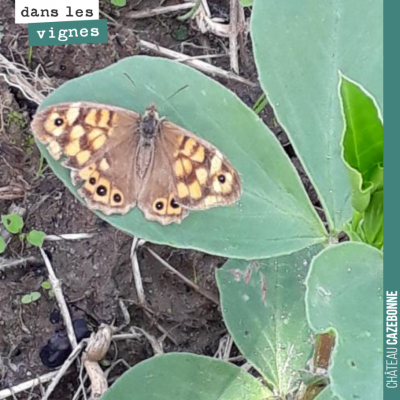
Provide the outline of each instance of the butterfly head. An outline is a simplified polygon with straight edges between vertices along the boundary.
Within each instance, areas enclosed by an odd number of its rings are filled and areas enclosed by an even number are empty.
[[[141,129],[142,135],[149,138],[153,137],[157,133],[159,124],[160,122],[160,118],[155,106],[154,102],[150,107],[147,108],[142,118],[141,125]]]

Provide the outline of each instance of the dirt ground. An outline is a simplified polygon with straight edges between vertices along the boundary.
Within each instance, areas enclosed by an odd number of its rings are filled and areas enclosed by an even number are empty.
[[[44,247],[62,284],[62,288],[73,318],[83,318],[91,330],[95,329],[103,322],[119,326],[125,321],[118,301],[123,300],[129,312],[132,326],[140,327],[159,339],[163,334],[161,327],[169,333],[163,343],[165,352],[182,351],[214,356],[221,340],[227,333],[218,306],[188,286],[168,271],[148,252],[149,247],[208,293],[218,296],[214,274],[216,269],[223,264],[224,259],[198,252],[153,245],[147,243],[140,247],[138,255],[148,307],[147,311],[137,305],[137,297],[133,281],[130,254],[132,238],[108,225],[78,202],[53,174],[49,168],[39,175],[40,156],[29,131],[29,124],[37,107],[17,89],[10,87],[0,77],[0,215],[7,214],[13,205],[24,208],[26,230],[35,229],[42,230],[48,234],[95,233],[94,237],[86,240],[46,242]],[[166,48],[192,55],[224,54],[229,43],[227,39],[208,34],[204,35],[191,27],[189,22],[180,23],[174,13],[141,20],[133,20],[127,17],[129,10],[142,10],[159,6],[160,0],[128,1],[129,6],[119,10],[102,1],[100,8],[110,17],[122,24],[123,28],[117,28],[109,22],[109,44],[99,44],[35,47],[29,55],[27,25],[14,25],[14,1],[0,0],[0,25],[4,36],[0,43],[0,51],[8,60],[26,64],[32,71],[41,64],[55,87],[68,80],[105,67],[125,57],[141,54],[155,54],[141,51],[137,45],[135,35]],[[36,248],[25,245],[15,236],[3,255],[3,259],[30,258],[25,264],[0,270],[0,390],[41,375],[53,369],[44,366],[39,356],[40,350],[56,331],[63,327],[62,318],[57,317],[57,303],[41,285],[48,278],[40,253]],[[109,363],[122,358],[131,366],[153,355],[149,342],[144,338],[139,340],[121,341],[112,346],[107,358]],[[50,399],[72,399],[78,385],[78,370],[71,368]],[[262,92],[260,88],[253,88],[223,79],[221,82],[240,96],[246,104],[253,106]],[[299,169],[298,163],[285,135],[275,121],[271,108],[267,107],[262,114],[265,121],[282,142]],[[246,47],[247,60],[241,58],[241,76],[257,83],[257,75],[251,52],[251,44],[249,38]],[[229,0],[209,0],[213,15],[229,20]],[[40,300],[28,305],[21,305],[21,296],[36,290],[43,294]],[[213,65],[229,70],[229,57],[212,58]],[[41,398],[38,387],[34,392],[15,396],[19,399]],[[122,365],[114,370],[112,376],[119,376],[126,368]],[[308,182],[304,182],[315,204],[316,198]],[[179,0],[162,1],[164,5],[180,4]]]

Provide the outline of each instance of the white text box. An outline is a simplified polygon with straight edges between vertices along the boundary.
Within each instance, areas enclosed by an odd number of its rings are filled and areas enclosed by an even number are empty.
[[[67,21],[82,20],[99,19],[99,0],[67,0],[66,2],[62,2],[51,0],[15,0],[15,22],[19,24],[26,23],[44,22]]]

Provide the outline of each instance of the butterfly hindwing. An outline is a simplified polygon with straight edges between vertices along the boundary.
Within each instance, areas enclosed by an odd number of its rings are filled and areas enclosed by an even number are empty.
[[[173,177],[173,173],[168,155],[170,150],[172,150],[169,146],[165,147],[157,145],[161,138],[157,138],[155,152],[154,161],[146,179],[144,183],[138,199],[138,207],[143,211],[145,218],[152,221],[156,221],[163,225],[167,225],[173,222],[179,223],[188,215],[189,211],[176,202],[175,183]]]
[[[223,205],[229,205],[234,203],[239,199],[241,192],[241,184],[239,175],[222,153],[210,143],[198,137],[189,131],[182,128],[168,121],[162,121],[161,136],[165,143],[169,143],[173,150],[168,153],[175,183],[175,187],[176,201],[184,207],[189,209],[198,210],[206,209]]]

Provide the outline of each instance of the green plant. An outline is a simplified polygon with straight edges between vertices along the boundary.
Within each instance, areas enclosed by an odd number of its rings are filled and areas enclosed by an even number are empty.
[[[50,282],[48,281],[43,281],[41,285],[42,288],[46,290],[51,290],[52,288],[52,286]]]
[[[43,281],[41,285],[42,288],[47,291],[48,294],[50,298],[53,298],[55,296],[51,283],[48,281]]]
[[[20,128],[20,129],[24,129],[26,126],[26,120],[22,114],[18,112],[14,111],[11,111],[7,114],[6,123],[9,128],[12,125],[14,125]]]
[[[111,0],[111,4],[112,4],[119,7],[124,7],[126,4],[126,0]]]
[[[243,7],[252,7],[253,3],[253,0],[240,0],[240,5]]]
[[[9,214],[1,216],[1,221],[6,230],[10,233],[15,235],[19,235],[21,241],[27,240],[27,242],[34,246],[38,247],[42,247],[46,235],[43,231],[32,230],[27,233],[22,232],[24,225],[23,219],[20,215],[14,214]],[[6,248],[6,243],[0,235],[0,253],[4,252]]]
[[[37,301],[41,298],[41,293],[35,291],[25,295],[21,298],[21,303],[24,304],[30,304]]]
[[[40,292],[36,291],[33,291],[29,293],[22,296],[21,301],[22,304],[30,304],[39,300],[42,296]],[[54,291],[53,291],[51,283],[48,281],[43,281],[41,284],[41,288],[47,292],[49,296],[49,298],[53,298],[54,296]]]
[[[185,14],[177,17],[177,20],[182,22],[188,20],[194,16],[199,8],[201,4],[201,0],[196,0],[196,1],[192,9]]]
[[[268,100],[265,95],[264,93],[260,95],[253,107],[254,112],[258,114],[260,114],[268,104]]]
[[[211,400],[258,400],[272,398],[272,393],[256,379],[237,366],[218,360],[207,357],[182,353],[176,353],[152,358],[138,365],[134,374],[126,374],[118,381],[118,385],[113,385],[109,391],[105,394],[102,400],[119,399],[127,399],[127,392],[133,393],[131,388],[135,388],[135,396],[140,399],[182,399]],[[142,379],[146,377],[145,385]]]
[[[241,175],[243,186],[243,194],[238,204],[230,207],[221,207],[199,212],[194,212],[179,225],[162,226],[156,223],[149,223],[137,208],[126,215],[105,216],[101,212],[97,214],[119,229],[155,243],[162,243],[181,248],[191,248],[214,254],[245,259],[254,259],[290,253],[315,244],[328,242],[329,236],[310,202],[296,171],[276,138],[261,120],[231,92],[217,82],[186,66],[169,60],[152,57],[136,56],[122,61],[108,68],[68,82],[55,91],[42,102],[41,109],[55,103],[84,100],[116,105],[141,112],[154,100],[160,115],[199,134],[219,148],[230,160]],[[69,171],[51,157],[40,143],[40,148],[54,172],[77,197],[77,188],[72,184]],[[135,87],[126,76],[140,76],[140,80],[135,80]],[[193,101],[196,101],[196,113],[193,113]]]
[[[318,195],[327,222],[325,226],[315,212],[290,161],[273,135],[257,116],[224,87],[186,66],[158,58],[138,57],[127,59],[109,68],[67,83],[45,100],[41,108],[60,102],[85,100],[113,104],[142,112],[153,100],[163,116],[203,136],[226,154],[240,173],[243,181],[243,195],[238,205],[191,214],[180,226],[163,227],[147,222],[137,209],[125,216],[102,217],[118,228],[150,241],[227,256],[231,259],[216,273],[224,320],[239,350],[267,384],[262,383],[240,369],[223,361],[186,354],[170,354],[153,358],[128,371],[104,396],[104,400],[129,400],[134,387],[138,397],[146,400],[187,398],[212,399],[350,399],[376,400],[382,390],[381,336],[382,314],[382,264],[381,205],[383,191],[381,149],[382,71],[382,1],[370,0],[316,4],[314,0],[294,1],[254,0],[251,30],[256,63],[265,97],[261,97],[260,103],[268,101],[273,108]],[[327,372],[307,365],[310,358],[318,359],[318,344],[327,337],[336,339],[329,346],[327,363],[331,362]],[[76,194],[68,172],[40,146],[50,165],[71,191]],[[369,157],[365,157],[359,145],[360,132],[367,132]],[[126,75],[140,76],[135,86],[129,85]],[[350,241],[338,244],[341,232],[349,234]],[[363,37],[364,41],[348,40],[349,37]],[[368,369],[368,377],[360,373]],[[369,318],[360,318],[366,311]]]
[[[342,104],[346,125],[342,143],[344,160],[349,171],[352,195],[352,202],[353,214],[352,223],[346,225],[346,231],[353,240],[360,241],[373,245],[379,249],[383,248],[383,122],[376,104],[372,96],[366,92],[364,88],[347,79],[342,77],[340,89]]]
[[[19,234],[22,230],[24,224],[23,220],[21,216],[16,214],[9,214],[7,215],[3,215],[1,216],[1,220],[4,226],[10,233],[15,234]]]
[[[31,230],[26,236],[26,240],[32,245],[38,247],[42,247],[44,240],[46,236],[44,232],[35,230]]]
[[[6,247],[6,243],[4,239],[0,236],[0,254],[1,254],[5,251]]]
[[[45,160],[43,154],[41,153],[40,155],[39,164],[37,172],[36,171],[37,176],[42,176],[44,171],[46,167],[45,166]]]

